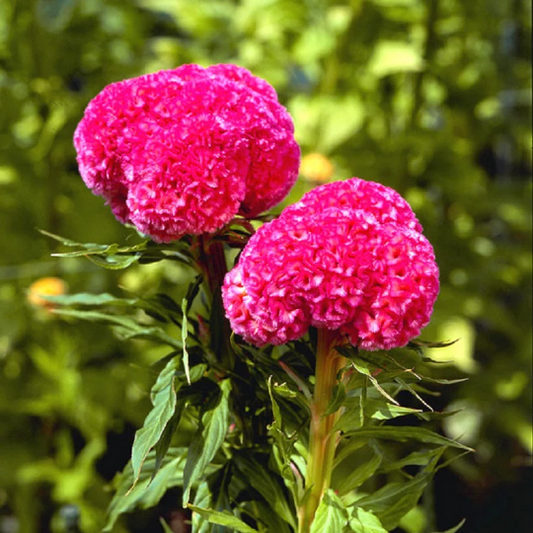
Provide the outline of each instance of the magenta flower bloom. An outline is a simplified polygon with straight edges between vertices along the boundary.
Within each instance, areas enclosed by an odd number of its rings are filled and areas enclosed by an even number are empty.
[[[396,192],[382,185],[354,178],[345,182],[336,182],[319,187],[304,196],[301,201],[283,211],[279,218],[261,227],[250,240],[234,269],[228,273],[222,290],[225,309],[234,331],[254,345],[280,344],[302,337],[310,326],[339,331],[348,336],[352,344],[368,350],[387,349],[404,345],[428,323],[439,288],[438,271],[432,246],[420,232],[421,227],[409,206]]]
[[[185,65],[175,69],[142,76],[109,85],[90,102],[75,132],[74,140],[80,172],[84,181],[93,193],[104,197],[119,221],[135,225],[137,229],[159,242],[169,242],[185,235],[215,232],[237,214],[254,216],[274,206],[284,198],[297,178],[300,151],[293,134],[293,123],[285,108],[279,104],[275,90],[266,82],[254,76],[247,70],[233,65],[216,65],[205,69],[195,65]]]

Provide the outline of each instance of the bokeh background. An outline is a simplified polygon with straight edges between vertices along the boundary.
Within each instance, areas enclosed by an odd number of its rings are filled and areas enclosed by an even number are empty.
[[[526,533],[532,525],[531,317],[531,3],[527,0],[192,0],[0,0],[0,435],[0,533],[98,532],[111,496],[110,482],[127,461],[135,430],[142,422],[149,406],[148,391],[155,375],[149,366],[159,354],[147,341],[123,342],[104,325],[59,320],[31,296],[34,281],[54,275],[66,284],[59,290],[147,295],[180,290],[184,273],[160,263],[111,273],[81,259],[54,259],[58,244],[37,232],[39,228],[82,242],[127,243],[133,233],[116,222],[109,209],[86,189],[78,173],[71,139],[88,101],[110,82],[187,63],[235,62],[272,83],[293,116],[303,156],[300,179],[286,202],[292,202],[318,183],[357,176],[393,186],[410,201],[435,248],[441,271],[442,291],[424,339],[460,341],[443,351],[431,350],[443,377],[469,380],[443,389],[429,401],[437,409],[462,411],[442,422],[441,431],[477,449],[437,474],[431,495],[434,525],[442,531],[466,517],[465,533]],[[158,531],[140,515],[121,531]],[[425,526],[413,519],[405,533],[425,533]],[[158,512],[165,514],[165,498]]]

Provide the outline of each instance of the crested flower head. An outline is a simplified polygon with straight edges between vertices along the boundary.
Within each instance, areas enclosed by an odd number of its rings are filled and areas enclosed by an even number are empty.
[[[296,204],[286,209],[279,218],[261,227],[251,239],[241,255],[238,265],[225,277],[223,296],[226,313],[235,332],[254,344],[281,344],[301,337],[311,326],[339,331],[348,336],[353,345],[372,350],[403,346],[428,323],[438,291],[438,270],[431,245],[419,231],[420,226],[407,203],[395,192],[381,185],[353,178],[347,182],[330,184],[315,189]]]
[[[186,65],[172,70],[162,71],[112,84],[103,89],[89,104],[74,136],[80,172],[86,184],[96,194],[104,197],[119,221],[135,225],[137,229],[159,242],[169,242],[185,235],[215,232],[237,214],[254,216],[274,206],[284,198],[296,180],[299,160],[299,148],[294,139],[292,121],[284,107],[279,104],[275,90],[265,81],[253,76],[248,70],[232,65],[216,65],[205,69],[195,65]]]

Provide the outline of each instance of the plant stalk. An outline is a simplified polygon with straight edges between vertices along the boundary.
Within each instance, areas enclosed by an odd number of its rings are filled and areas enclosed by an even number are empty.
[[[302,506],[299,510],[299,533],[309,533],[316,511],[325,492],[330,484],[334,458],[338,435],[332,431],[340,412],[339,410],[329,415],[325,415],[329,403],[332,397],[333,388],[337,383],[337,374],[344,365],[343,357],[334,349],[340,342],[341,338],[337,331],[331,331],[319,328],[316,359],[315,386],[313,400],[311,407],[311,419],[306,479],[305,488],[310,491]]]

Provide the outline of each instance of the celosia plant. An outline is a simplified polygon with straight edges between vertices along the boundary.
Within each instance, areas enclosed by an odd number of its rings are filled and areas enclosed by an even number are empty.
[[[138,263],[170,260],[184,263],[183,276],[194,273],[186,287],[169,286],[166,293],[142,297],[84,294],[56,296],[54,312],[70,317],[109,322],[128,337],[143,338],[167,347],[169,354],[158,363],[162,368],[149,394],[152,406],[134,440],[130,462],[117,480],[104,531],[111,532],[122,515],[156,506],[168,489],[176,489],[182,498],[173,510],[188,519],[175,527],[194,532],[291,533],[385,533],[397,527],[428,485],[444,451],[458,444],[424,428],[387,425],[388,420],[405,415],[431,417],[430,413],[400,406],[396,396],[405,390],[428,407],[416,390],[422,375],[413,371],[417,351],[391,349],[404,346],[428,323],[438,291],[438,270],[433,251],[408,203],[389,187],[355,178],[318,187],[258,229],[247,220],[277,204],[294,184],[300,152],[294,140],[292,122],[270,85],[237,66],[221,65],[206,68],[188,65],[108,86],[90,104],[74,135],[81,175],[89,187],[108,201],[116,217],[152,238],[129,246],[80,244],[51,235],[76,251],[58,255],[87,257],[99,265],[117,270]],[[409,454],[390,445],[392,441],[423,441],[425,450]],[[230,248],[243,249],[236,266],[227,274],[227,253]],[[420,343],[408,346],[420,350]]]
[[[337,374],[348,362],[338,354],[336,346],[348,341],[354,346],[369,350],[388,349],[405,346],[428,323],[439,288],[438,271],[432,246],[420,232],[421,227],[409,206],[395,191],[379,184],[354,178],[348,181],[323,185],[310,192],[299,202],[283,211],[279,218],[261,227],[246,246],[237,265],[227,276],[222,290],[226,312],[234,331],[253,344],[282,344],[302,337],[311,326],[318,329],[314,396],[312,405],[306,483],[309,496],[299,509],[300,533],[309,533],[318,505],[329,487],[338,435],[333,430],[339,414],[327,414],[328,405],[337,382]]]
[[[255,77],[245,69],[232,65],[216,65],[205,69],[195,65],[185,65],[178,68],[146,75],[109,85],[90,102],[75,133],[74,139],[81,176],[93,193],[105,197],[118,221],[132,224],[142,233],[148,235],[157,242],[170,242],[188,234],[197,235],[216,231],[238,214],[253,216],[273,207],[285,197],[297,177],[299,158],[299,148],[293,137],[293,123],[285,108],[278,103],[276,92],[267,82]]]

